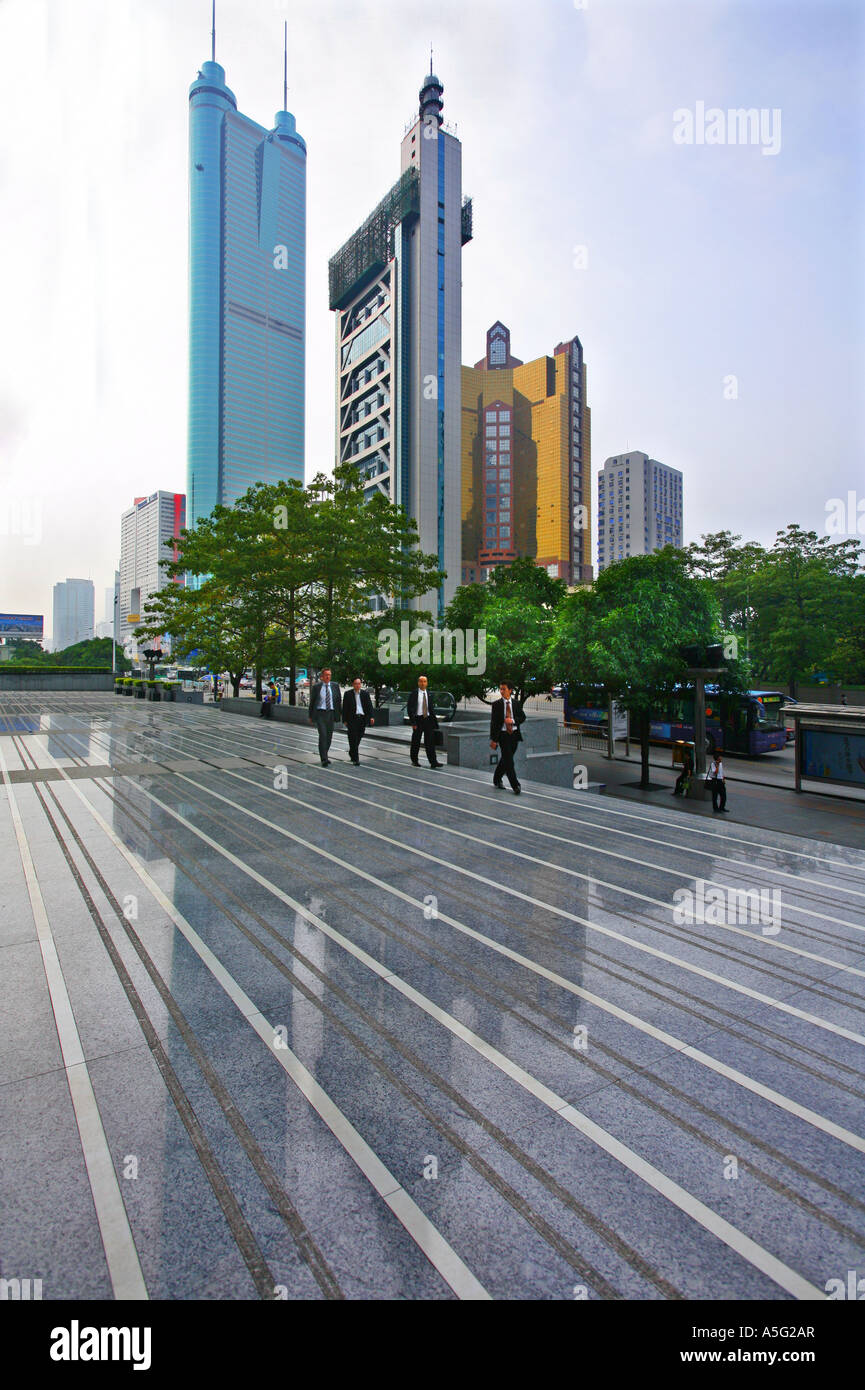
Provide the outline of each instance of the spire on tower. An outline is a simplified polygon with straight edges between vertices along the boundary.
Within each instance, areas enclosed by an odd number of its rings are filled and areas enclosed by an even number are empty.
[[[284,91],[283,110],[287,110],[287,19],[284,24]]]
[[[216,0],[212,0],[212,29],[211,33],[212,45],[212,56],[211,61],[215,63],[215,6]]]

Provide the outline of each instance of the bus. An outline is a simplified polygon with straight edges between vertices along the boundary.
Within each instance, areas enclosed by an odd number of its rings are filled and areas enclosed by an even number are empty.
[[[782,714],[783,695],[773,691],[751,691],[735,694],[721,693],[717,686],[706,686],[706,724],[707,744],[729,753],[753,756],[784,749],[788,741]],[[694,691],[683,687],[671,697],[663,707],[653,710],[650,719],[650,742],[665,745],[694,740]],[[608,714],[608,695],[599,687],[566,687],[564,691],[564,721],[566,726],[606,734]]]

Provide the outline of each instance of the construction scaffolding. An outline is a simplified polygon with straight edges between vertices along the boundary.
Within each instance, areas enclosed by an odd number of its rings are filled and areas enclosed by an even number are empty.
[[[332,310],[344,307],[362,283],[380,272],[392,257],[394,252],[393,236],[394,228],[409,217],[420,215],[419,175],[417,169],[407,169],[362,225],[329,261],[329,305]]]

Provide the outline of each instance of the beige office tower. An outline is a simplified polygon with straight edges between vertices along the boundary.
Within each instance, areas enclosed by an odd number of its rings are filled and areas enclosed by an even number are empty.
[[[511,355],[509,330],[498,321],[487,332],[487,355],[472,368],[463,367],[462,450],[463,583],[484,582],[496,566],[510,564],[518,557],[530,557],[551,575],[572,584],[592,581],[590,512],[591,480],[590,412],[586,400],[586,369],[579,337],[559,344],[553,353],[525,364]]]
[[[404,507],[417,523],[421,550],[436,555],[447,577],[440,589],[422,596],[414,605],[440,616],[461,580],[461,250],[471,236],[471,204],[461,193],[461,144],[442,122],[442,83],[430,72],[420,89],[418,114],[401,141],[401,177],[380,204],[329,263],[330,306],[336,314],[336,454],[339,461],[357,464],[369,496],[377,490]],[[388,596],[379,596],[374,606],[383,606]]]

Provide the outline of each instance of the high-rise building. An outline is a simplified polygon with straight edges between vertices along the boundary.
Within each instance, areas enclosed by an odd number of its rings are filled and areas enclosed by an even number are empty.
[[[98,638],[109,638],[113,637],[114,619],[114,601],[119,581],[119,571],[115,571],[115,585],[111,587],[106,587],[104,591],[104,615],[102,620],[96,623],[95,634]]]
[[[134,629],[146,618],[144,607],[150,597],[171,582],[159,562],[177,557],[176,542],[185,524],[186,500],[183,494],[159,490],[148,497],[136,497],[132,507],[122,514],[117,640],[131,656],[137,653],[137,645],[133,636]],[[175,541],[173,551],[167,548],[165,541]],[[169,644],[166,637],[162,645]]]
[[[67,578],[53,586],[53,610],[52,651],[61,651],[74,644],[92,639],[94,635],[94,611],[95,595],[93,582],[88,579]]]
[[[511,355],[510,331],[499,321],[488,330],[486,356],[462,374],[462,583],[484,582],[494,567],[511,563],[516,557],[531,557],[552,576],[573,584],[592,580],[590,517],[591,473],[590,411],[586,401],[586,371],[581,341],[576,337],[555,347],[554,354],[525,363]]]
[[[448,577],[439,590],[420,597],[415,606],[441,614],[460,581],[461,252],[472,233],[472,201],[461,197],[461,143],[442,121],[443,85],[431,71],[420,88],[418,113],[401,142],[401,177],[362,225],[329,262],[329,305],[336,313],[336,460],[356,463],[370,496],[377,491],[403,507],[417,522],[421,551],[434,554]]]
[[[606,459],[598,479],[598,571],[614,562],[634,555],[651,553],[669,545],[681,547],[683,510],[681,472],[665,465],[638,450]]]
[[[226,85],[224,68],[215,62],[215,37],[210,62],[204,62],[190,89],[190,169],[190,353],[187,492],[190,528],[218,504],[230,506],[254,483],[304,478],[306,145],[296,129],[294,116],[283,108],[270,131],[238,112],[236,98]]]

